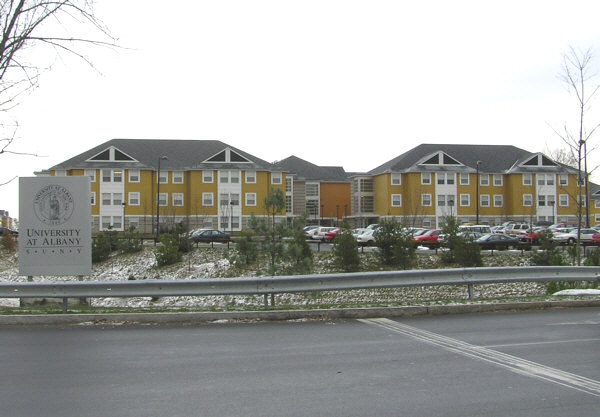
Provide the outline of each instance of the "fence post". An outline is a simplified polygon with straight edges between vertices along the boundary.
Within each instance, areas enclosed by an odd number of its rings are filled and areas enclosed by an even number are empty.
[[[468,291],[469,300],[473,300],[474,299],[473,290],[473,284],[469,283],[468,285],[467,283]]]
[[[69,298],[65,297],[63,298],[62,299],[62,313],[65,314],[68,312],[68,299]]]

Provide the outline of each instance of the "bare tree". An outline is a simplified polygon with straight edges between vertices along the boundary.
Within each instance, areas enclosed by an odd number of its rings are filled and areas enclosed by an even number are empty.
[[[48,52],[59,55],[65,52],[81,59],[93,67],[92,62],[82,50],[81,46],[88,45],[116,47],[116,39],[112,37],[104,25],[94,14],[94,0],[0,0],[0,114],[6,117],[8,112],[18,104],[19,97],[35,88],[38,84],[39,76],[46,69],[48,64],[35,61],[32,51],[38,56],[43,55],[41,49],[48,48]],[[0,137],[0,154],[9,153],[35,155],[31,153],[8,150],[15,140],[15,132],[18,126],[16,121],[0,122],[3,131]]]
[[[597,72],[593,72],[593,61],[594,55],[591,49],[580,51],[570,47],[567,53],[563,55],[562,71],[560,77],[567,86],[570,93],[575,96],[578,108],[578,121],[576,129],[570,129],[566,122],[561,130],[553,128],[555,132],[562,140],[567,147],[577,163],[578,177],[578,196],[577,200],[578,214],[578,235],[581,229],[583,216],[582,207],[586,207],[586,226],[589,226],[589,206],[587,202],[589,194],[587,158],[588,152],[587,144],[589,140],[600,125],[600,123],[593,124],[590,128],[586,127],[585,118],[591,106],[591,101],[600,87],[598,84],[592,85]],[[580,252],[580,240],[578,236],[577,243],[577,265],[581,263]]]

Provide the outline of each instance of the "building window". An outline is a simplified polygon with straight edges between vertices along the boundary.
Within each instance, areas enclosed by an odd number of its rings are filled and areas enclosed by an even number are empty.
[[[292,196],[290,195],[286,195],[286,213],[292,213],[292,202],[293,204]]]
[[[203,170],[203,183],[213,183],[214,181],[214,171],[210,170]]]
[[[594,200],[595,204],[595,206],[594,204],[595,208],[600,208],[600,200]]]
[[[184,182],[184,175],[183,171],[173,171],[172,176],[173,185],[174,184],[183,184]]]
[[[102,182],[108,183],[111,182],[112,174],[110,169],[103,169],[102,172]]]
[[[113,196],[113,205],[116,206],[121,206],[123,202],[122,195],[122,193],[114,193]]]
[[[236,170],[232,170],[231,172],[230,170],[230,181],[232,184],[236,184],[240,183],[240,171]]]
[[[490,179],[489,178],[489,174],[481,174],[480,177],[480,185],[483,186],[488,186],[489,184]]]
[[[503,195],[494,195],[494,207],[503,207]]]
[[[319,183],[306,183],[305,188],[305,193],[306,197],[318,197],[319,195]]]
[[[567,186],[568,184],[568,175],[564,174],[560,174],[559,177],[559,185],[562,186]]]
[[[248,206],[256,206],[256,193],[246,193],[245,196],[245,205]]]
[[[427,172],[423,173],[421,173],[421,184],[424,185],[430,185],[431,183],[431,173]]]
[[[446,200],[445,195],[438,195],[437,198],[437,205],[441,207],[446,205]]]
[[[532,194],[523,194],[523,206],[526,207],[531,207],[533,204],[533,199]]]
[[[460,194],[460,206],[466,207],[470,206],[470,194]]]
[[[502,186],[503,184],[503,178],[501,174],[494,174],[493,177],[493,182],[494,186]]]
[[[128,179],[130,183],[139,183],[140,181],[140,170],[138,169],[130,169],[128,172],[129,178],[130,179]]]
[[[111,194],[109,193],[102,193],[102,206],[110,206],[112,201],[111,198]]]
[[[168,193],[160,193],[159,196],[159,206],[168,206]]]
[[[525,186],[531,186],[532,184],[533,179],[532,178],[532,174],[522,174],[522,184]]]
[[[437,173],[436,176],[438,185],[445,185],[443,184],[453,185],[455,182],[455,174],[453,173]]]
[[[470,184],[470,180],[469,175],[468,173],[460,173],[460,185],[468,185]]]
[[[139,229],[139,218],[137,217],[128,217],[129,223],[129,228],[138,229]]]
[[[275,172],[271,174],[271,184],[275,185],[282,184],[282,173],[280,172]]]
[[[172,203],[174,207],[182,207],[184,204],[184,194],[182,193],[173,193],[172,196]]]
[[[585,208],[586,206],[586,196],[584,195],[579,195],[578,201],[580,202],[581,207]]]
[[[160,184],[167,184],[168,182],[168,172],[162,171],[160,173],[160,178],[158,179]]]
[[[114,170],[113,173],[113,182],[117,183],[121,183],[122,181],[123,175],[122,171],[118,170]]]
[[[569,195],[567,194],[560,194],[559,197],[559,206],[564,207],[568,207],[569,205]]]
[[[128,205],[133,206],[139,206],[140,204],[140,193],[138,192],[129,192],[128,195]]]
[[[109,216],[102,216],[101,221],[101,227],[103,230],[107,230],[111,228],[111,217]]]
[[[401,174],[399,173],[392,173],[391,176],[391,185],[401,185]]]
[[[229,197],[230,200],[230,204],[233,206],[239,206],[240,204],[240,195],[237,193],[231,193]]]
[[[213,206],[214,204],[213,193],[208,192],[204,192],[203,194],[202,192],[202,205],[205,206]]]
[[[90,182],[96,182],[96,170],[91,169],[88,169],[84,170],[84,175],[90,178]]]
[[[249,184],[255,184],[256,182],[256,171],[246,171],[245,174],[245,182]]]
[[[392,194],[391,197],[391,203],[392,207],[401,207],[402,205],[402,195],[400,194]]]
[[[546,206],[546,196],[544,195],[538,195],[538,206],[543,207],[541,206]]]
[[[431,206],[432,205],[432,201],[431,194],[422,194],[421,197],[421,205],[425,207],[427,206]]]
[[[480,206],[483,207],[489,207],[490,205],[490,196],[485,194],[484,195],[480,195]]]
[[[96,205],[96,194],[95,192],[91,192],[90,197],[90,202],[92,206],[95,205]]]
[[[292,193],[293,189],[293,183],[292,178],[291,176],[287,176],[286,179],[286,193]]]

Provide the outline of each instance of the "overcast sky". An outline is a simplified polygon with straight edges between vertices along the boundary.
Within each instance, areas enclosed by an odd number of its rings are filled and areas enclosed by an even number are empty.
[[[21,99],[21,104],[13,113],[20,125],[12,150],[34,152],[41,157],[0,155],[0,183],[15,175],[30,176],[113,138],[217,139],[270,162],[294,155],[319,165],[340,165],[348,171],[368,171],[421,143],[507,144],[535,152],[565,147],[551,127],[577,126],[577,104],[560,79],[562,56],[570,46],[582,50],[593,48],[600,58],[600,1],[402,1],[303,0],[182,1],[175,3],[153,0],[97,1],[97,13],[126,50],[86,49],[97,69],[70,57],[52,60],[52,68],[42,76],[39,89]],[[16,180],[0,188],[0,207],[18,218],[18,185]],[[600,122],[600,96],[588,114],[589,124]],[[600,164],[600,149],[590,160]],[[600,143],[600,131],[592,142]]]

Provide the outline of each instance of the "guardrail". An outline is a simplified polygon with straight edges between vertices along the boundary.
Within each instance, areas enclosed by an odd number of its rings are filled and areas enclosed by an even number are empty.
[[[199,296],[218,295],[265,295],[265,307],[268,307],[268,295],[271,294],[271,304],[274,305],[274,293],[289,293],[365,289],[452,285],[464,285],[468,287],[469,299],[473,299],[473,284],[484,284],[518,282],[582,281],[600,281],[600,267],[530,267],[472,268],[346,273],[313,275],[264,277],[250,277],[186,280],[101,281],[0,283],[0,298],[63,298],[63,312],[67,311],[68,298],[127,297]]]

